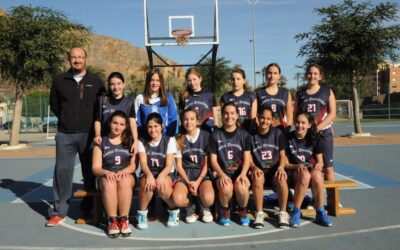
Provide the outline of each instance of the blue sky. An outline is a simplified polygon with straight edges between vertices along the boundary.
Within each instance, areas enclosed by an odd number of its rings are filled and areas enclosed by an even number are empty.
[[[325,7],[329,5],[343,2],[340,0],[255,0],[256,56],[256,71],[260,70],[266,65],[272,62],[277,62],[282,67],[282,74],[289,80],[289,87],[296,87],[295,73],[302,71],[295,66],[302,65],[304,59],[297,56],[298,51],[301,44],[295,41],[294,36],[299,33],[310,31],[313,25],[317,24],[320,19],[313,10],[316,8]],[[0,7],[8,11],[10,7],[20,5],[45,6],[64,12],[69,19],[91,27],[95,33],[113,37],[127,41],[137,47],[145,48],[144,35],[143,0],[70,0],[66,1],[22,0],[0,0]],[[231,61],[231,65],[240,64],[246,72],[249,83],[253,87],[253,46],[251,42],[252,36],[252,11],[251,0],[219,0],[219,20],[220,42],[217,56]],[[204,46],[186,46],[186,48],[160,48],[159,53],[179,63],[193,63],[198,61],[202,54],[206,53],[210,47]],[[169,5],[161,6],[158,11],[166,12],[170,10],[174,11],[184,0],[162,0]],[[198,4],[192,7],[187,5],[186,8],[201,9],[207,10],[203,0],[197,0]],[[257,74],[257,82],[261,82],[261,74]],[[371,3],[383,2],[375,0]],[[158,15],[152,17],[157,20]]]

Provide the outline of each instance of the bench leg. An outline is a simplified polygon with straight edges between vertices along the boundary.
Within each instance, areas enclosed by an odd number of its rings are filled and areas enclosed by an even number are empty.
[[[328,199],[327,202],[328,208],[328,212],[330,215],[338,217],[339,215],[339,200],[340,195],[338,186],[333,188],[328,188],[327,191],[327,195]]]

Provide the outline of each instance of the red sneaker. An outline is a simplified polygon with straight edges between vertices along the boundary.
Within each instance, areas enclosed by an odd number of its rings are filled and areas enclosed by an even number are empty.
[[[117,238],[119,236],[120,232],[119,225],[118,221],[116,217],[112,217],[114,218],[109,218],[108,227],[108,236],[111,238]]]
[[[46,227],[53,227],[57,226],[65,220],[65,218],[57,215],[53,215],[48,221],[47,220]]]
[[[122,237],[127,237],[131,235],[132,231],[129,225],[129,221],[127,216],[125,217],[121,217],[119,223],[119,229]]]

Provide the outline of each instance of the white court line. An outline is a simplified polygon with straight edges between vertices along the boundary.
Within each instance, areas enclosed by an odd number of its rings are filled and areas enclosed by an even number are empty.
[[[335,171],[335,175],[337,175],[343,177],[343,178],[351,180],[358,183],[359,184],[364,185],[362,186],[366,186],[366,188],[360,188],[362,187],[356,188],[358,187],[345,188],[348,189],[371,189],[376,188],[372,186],[362,182],[354,179],[348,176],[343,175],[336,172]],[[345,189],[344,187],[343,189]]]
[[[53,180],[54,179],[49,179],[49,180],[41,185],[40,185],[34,189],[33,189],[27,193],[20,197],[12,201],[11,204],[16,203],[25,203],[24,199],[23,198],[38,190],[44,186],[53,186],[49,184],[52,184]],[[79,162],[74,168],[74,172],[77,167],[81,166],[81,165]]]
[[[198,241],[221,240],[241,238],[257,236],[269,234],[277,232],[281,232],[290,229],[273,229],[273,230],[244,234],[236,235],[220,236],[212,237],[190,238],[187,237],[183,238],[156,238],[152,236],[147,238],[143,237],[129,237],[123,239],[127,240],[134,240],[147,241],[170,242],[179,242]],[[59,225],[63,227],[80,232],[103,237],[108,237],[103,231],[99,232],[95,232],[81,228],[68,224],[65,221]],[[303,221],[300,226],[304,226],[311,223],[311,221]]]
[[[118,248],[114,247],[110,248],[100,248],[96,247],[90,248],[85,248],[81,247],[77,248],[71,247],[67,248],[71,250],[86,249],[98,249],[109,250],[113,249],[128,250],[144,249],[148,250],[153,249],[190,249],[195,248],[220,247],[244,246],[248,247],[250,242],[253,245],[276,244],[283,243],[301,241],[307,241],[323,239],[332,238],[343,236],[347,236],[361,234],[373,233],[383,231],[393,230],[400,229],[400,224],[396,225],[391,225],[387,226],[356,230],[345,232],[336,233],[324,235],[318,235],[301,237],[271,240],[256,241],[246,242],[230,243],[228,242],[212,244],[187,245],[181,246],[171,246],[137,247],[126,247]],[[27,249],[40,250],[42,249],[47,250],[58,250],[65,249],[65,247],[35,247],[31,246],[27,247],[23,246],[0,246],[0,249],[8,249],[23,250]]]

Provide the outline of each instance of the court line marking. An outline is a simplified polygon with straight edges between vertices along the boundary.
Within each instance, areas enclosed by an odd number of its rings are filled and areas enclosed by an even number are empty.
[[[271,240],[253,241],[250,242],[252,245],[273,244],[285,243],[289,242],[302,241],[318,240],[320,239],[333,238],[342,236],[346,236],[384,231],[400,229],[400,224],[392,225],[372,228],[349,231],[324,235],[308,236],[293,238]],[[153,249],[186,249],[210,247],[221,247],[244,246],[249,246],[249,242],[243,242],[234,243],[224,242],[226,243],[206,244],[178,246],[171,246],[137,247],[127,247],[117,248],[122,250],[124,249],[129,250],[144,249],[148,250]],[[28,249],[39,250],[43,249],[48,250],[54,250],[65,249],[65,247],[35,247],[31,246],[27,247],[23,246],[0,246],[0,249],[8,249],[23,250]],[[72,250],[85,249],[102,249],[107,250],[116,249],[115,247],[109,248],[101,248],[95,247],[91,248],[73,247],[67,247]]]
[[[53,181],[53,179],[49,179],[48,181],[37,187],[33,189],[27,193],[26,193],[22,196],[12,201],[10,204],[17,203],[27,203],[24,200],[25,197],[36,191],[44,186],[51,186],[52,188],[52,185],[50,185]],[[78,164],[74,166],[74,170],[80,166],[82,165],[79,162]]]
[[[273,233],[277,232],[281,232],[290,229],[280,229],[276,228],[271,230],[259,232],[236,235],[220,236],[213,237],[191,238],[156,238],[152,236],[150,237],[128,237],[123,239],[130,240],[150,241],[167,242],[175,242],[179,241],[180,242],[197,241],[220,240],[232,239],[250,237],[264,235]],[[105,231],[96,232],[81,228],[68,224],[64,221],[60,226],[83,233],[109,238],[104,232]],[[304,221],[300,224],[303,226],[312,223],[311,221]]]
[[[369,147],[384,146],[388,147],[389,146],[400,146],[400,144],[396,144],[398,143],[394,144],[376,144],[360,145],[347,145],[339,146],[335,146],[335,148],[352,148]]]
[[[366,188],[357,187],[347,188],[343,188],[343,190],[346,189],[348,190],[353,189],[371,189],[376,188],[372,186],[365,183],[352,178],[352,177],[347,176],[340,174],[336,172],[335,171],[335,175],[341,176],[342,177],[346,179],[349,179],[362,185],[366,187]]]

